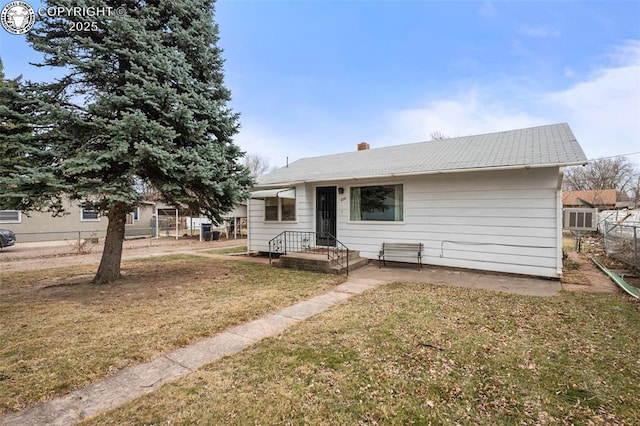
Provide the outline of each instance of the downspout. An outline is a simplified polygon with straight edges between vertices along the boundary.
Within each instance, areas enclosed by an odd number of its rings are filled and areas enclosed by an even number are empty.
[[[556,193],[556,257],[557,269],[556,273],[559,279],[563,274],[563,252],[562,229],[563,225],[562,218],[563,207],[562,190],[563,174],[564,168],[559,166]]]
[[[246,220],[247,230],[247,251],[249,254],[252,250],[250,225],[251,225],[250,219],[251,213],[250,208],[251,202],[251,198],[247,199],[247,216]]]

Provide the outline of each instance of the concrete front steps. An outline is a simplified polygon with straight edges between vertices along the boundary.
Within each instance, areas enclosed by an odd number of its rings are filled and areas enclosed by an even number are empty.
[[[303,252],[289,253],[285,255],[281,255],[278,262],[274,263],[277,266],[287,268],[317,272],[336,274],[347,273],[346,261],[343,267],[337,265],[335,261],[327,258],[327,253],[323,248],[318,250],[309,252]],[[359,251],[353,251],[349,250],[348,268],[350,272],[369,263],[369,259],[360,257]],[[346,251],[343,253],[346,255]]]

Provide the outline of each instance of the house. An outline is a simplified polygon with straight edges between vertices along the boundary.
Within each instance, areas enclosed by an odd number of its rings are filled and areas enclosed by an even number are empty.
[[[77,241],[81,239],[105,237],[108,223],[108,219],[99,215],[96,211],[84,209],[76,202],[65,200],[66,215],[54,217],[50,213],[42,212],[31,212],[25,213],[18,210],[0,210],[0,229],[9,229],[16,234],[18,243],[57,241]],[[157,199],[152,201],[143,201],[127,215],[125,227],[125,238],[162,236],[178,238],[190,230],[191,234],[199,232],[201,222],[211,223],[209,218],[191,218],[188,211],[184,208],[176,208]],[[247,212],[245,203],[239,203],[234,206],[233,210],[223,215],[225,222],[221,229],[235,238],[241,237],[246,225]]]
[[[18,243],[50,241],[62,241],[67,240],[76,241],[80,238],[100,238],[105,237],[108,221],[107,217],[101,217],[96,211],[84,209],[79,205],[66,200],[66,206],[67,214],[62,216],[54,217],[50,213],[42,212],[34,212],[24,213],[18,210],[0,210],[0,228],[6,228],[11,230],[16,234]],[[149,202],[143,202],[140,206],[135,208],[127,217],[125,232],[126,237],[141,236],[151,236],[152,232],[155,203]]]
[[[592,205],[600,210],[615,209],[617,202],[617,194],[615,189],[604,189],[602,190],[593,190],[567,191],[563,192],[563,203],[564,207],[583,207]]]
[[[565,123],[523,129],[372,149],[365,143],[360,144],[357,151],[302,159],[261,177],[251,196],[248,206],[249,225],[247,246],[250,251],[269,252],[269,242],[284,231],[308,232],[316,237],[308,243],[320,246],[334,244],[336,239],[350,249],[359,251],[361,256],[376,260],[383,242],[418,242],[424,244],[423,262],[427,264],[558,278],[562,275],[562,193],[563,167],[587,163],[587,159],[569,126]],[[335,239],[324,238],[328,234],[334,235]]]

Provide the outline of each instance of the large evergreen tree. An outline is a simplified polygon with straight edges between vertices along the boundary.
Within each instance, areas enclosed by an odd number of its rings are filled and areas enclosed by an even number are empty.
[[[28,114],[25,113],[25,106],[22,93],[21,76],[14,79],[5,79],[2,60],[0,58],[0,142],[0,179],[15,171],[15,166],[25,165],[28,161],[23,150],[24,145],[16,142],[22,137],[29,137],[31,130],[28,124],[29,123]]]
[[[154,187],[166,202],[217,219],[247,194],[246,189],[252,182],[249,171],[239,162],[243,154],[231,139],[239,127],[238,116],[227,106],[231,95],[223,83],[223,61],[218,43],[218,29],[214,21],[214,1],[197,0],[173,1],[111,1],[55,0],[55,6],[88,7],[111,7],[112,12],[109,16],[75,17],[43,17],[27,37],[34,49],[44,53],[43,67],[61,67],[66,70],[65,76],[49,83],[32,85],[30,93],[38,93],[37,121],[43,124],[21,143],[25,150],[39,149],[37,160],[19,166],[4,183],[10,188],[12,202],[24,208],[54,204],[63,195],[99,211],[109,219],[104,252],[94,283],[109,282],[119,277],[126,216],[142,200],[135,184],[141,181]],[[71,26],[85,20],[87,31],[70,31]]]
[[[49,147],[59,142],[52,140],[56,134],[45,130],[50,127],[42,123],[47,120],[48,114],[40,109],[41,103],[37,99],[42,96],[23,83],[21,77],[6,80],[0,58],[0,210],[6,209],[46,211],[58,215],[63,213],[62,200],[60,196],[64,191],[63,181],[55,177],[58,161]]]

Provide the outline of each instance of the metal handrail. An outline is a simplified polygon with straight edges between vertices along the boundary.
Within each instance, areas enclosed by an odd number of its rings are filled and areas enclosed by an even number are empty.
[[[293,252],[312,252],[321,247],[327,250],[327,260],[331,261],[342,268],[346,267],[347,276],[349,272],[349,251],[348,247],[338,240],[336,237],[329,233],[320,233],[309,231],[283,231],[269,241],[269,264],[272,264],[273,255],[283,255]],[[319,237],[324,240],[335,241],[335,245],[328,245],[324,246],[315,244]]]

